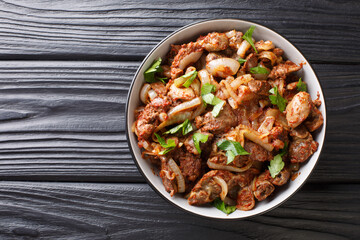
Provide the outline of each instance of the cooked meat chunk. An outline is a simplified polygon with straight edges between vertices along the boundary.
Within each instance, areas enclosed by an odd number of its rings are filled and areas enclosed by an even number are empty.
[[[271,85],[266,81],[260,80],[250,80],[252,81],[248,82],[248,86],[252,92],[253,92],[259,95],[265,95],[265,96],[269,95],[269,90],[271,89]]]
[[[224,33],[220,33],[214,32],[213,33],[209,33],[208,35],[204,37],[200,37],[197,41],[203,43],[203,47],[208,51],[211,52],[224,50],[228,47],[229,43],[229,41],[225,34]]]
[[[152,89],[156,92],[158,96],[165,96],[167,92],[167,90],[165,84],[161,82],[150,83]]]
[[[299,125],[298,127],[291,129],[290,134],[290,136],[298,138],[306,138],[308,137],[310,133],[309,132],[304,125]]]
[[[269,140],[272,144],[276,150],[278,150],[284,148],[285,142],[288,142],[288,131],[285,130],[283,126],[280,125],[280,126],[273,127],[270,131],[269,135],[268,136]]]
[[[243,65],[241,69],[242,71],[246,71],[249,72],[251,68],[253,68],[257,66],[258,64],[258,57],[253,53],[249,54],[246,58],[246,61]]]
[[[280,171],[280,172],[275,178],[271,178],[271,175],[270,178],[270,182],[275,185],[278,186],[279,186],[283,185],[287,183],[289,179],[291,174],[290,173],[289,169],[285,168],[284,169]]]
[[[211,112],[206,113],[203,117],[199,116],[200,117],[196,117],[195,122],[197,128],[201,128],[202,131],[207,132],[209,131],[215,134],[224,133],[229,131],[231,127],[237,126],[237,122],[236,117],[231,108],[228,104],[225,104],[219,115],[215,118],[212,114]]]
[[[179,100],[187,101],[195,98],[196,96],[192,88],[179,88],[174,85],[176,84],[172,84],[169,91],[168,96],[172,98],[171,99],[175,101],[181,99]]]
[[[246,211],[253,209],[255,205],[255,201],[254,196],[249,186],[247,186],[243,188],[238,192],[237,200],[237,204],[236,207],[241,210]]]
[[[292,100],[288,104],[286,108],[286,118],[288,122],[288,124],[291,128],[295,128],[298,126],[309,116],[311,108],[311,98],[309,94],[305,92],[300,92],[294,96]]]
[[[307,128],[310,132],[312,132],[316,130],[322,126],[323,122],[323,117],[321,113],[315,105],[313,102],[311,105],[311,110],[309,116],[305,122],[304,123]]]
[[[311,135],[310,134],[305,138],[299,138],[295,137],[289,146],[289,154],[290,160],[292,163],[303,162],[307,160],[317,149],[318,145],[318,143],[314,141]]]
[[[199,155],[195,155],[189,152],[185,151],[178,151],[177,153],[180,164],[180,169],[183,175],[186,180],[192,182],[196,180],[200,175],[201,173],[202,161]]]
[[[240,45],[243,40],[242,38],[243,34],[242,32],[234,30],[228,31],[230,32],[225,33],[226,35],[229,39],[229,47],[233,49],[238,49]]]
[[[200,44],[196,42],[191,42],[187,44],[183,44],[174,59],[171,66],[171,75],[172,79],[174,79],[182,75],[183,71],[186,67],[192,63],[195,63],[201,56],[203,52],[203,46]]]
[[[260,162],[268,161],[272,159],[273,159],[273,155],[268,151],[259,145],[250,141],[246,141],[244,147],[245,150],[250,153],[250,156],[249,156],[252,161],[262,161]]]
[[[261,175],[254,179],[254,181],[252,184],[252,190],[254,195],[258,201],[262,201],[268,197],[275,189],[274,185],[268,181],[268,173],[265,172],[261,174]]]
[[[185,141],[184,144],[187,150],[188,151],[193,154],[198,155],[200,155],[195,147],[193,139],[193,134],[192,134],[188,136]],[[200,142],[200,149],[203,150],[207,148],[211,145],[211,141],[212,141],[214,135],[210,133],[206,132],[201,132],[201,134],[208,135],[208,139],[206,143],[204,143]]]
[[[271,79],[281,78],[284,79],[291,73],[297,71],[301,69],[301,66],[296,65],[296,64],[289,60],[288,59],[285,63],[281,63],[273,68],[268,77]]]
[[[160,174],[159,174],[161,178],[166,191],[170,193],[171,197],[172,196],[178,191],[177,188],[177,184],[176,177],[175,173],[172,172],[165,159],[162,159],[161,162],[161,169]]]
[[[171,102],[167,97],[162,98],[158,97],[148,104],[140,114],[136,123],[136,131],[139,139],[148,139],[152,134],[155,129],[159,123],[158,117],[160,113],[165,112],[169,109]]]

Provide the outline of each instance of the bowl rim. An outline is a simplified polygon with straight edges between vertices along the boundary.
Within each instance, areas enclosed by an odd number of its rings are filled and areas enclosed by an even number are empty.
[[[138,170],[145,179],[148,184],[154,191],[169,203],[179,209],[190,214],[207,219],[214,219],[224,221],[235,221],[249,219],[257,216],[262,215],[278,207],[286,202],[298,192],[304,185],[308,180],[313,173],[319,161],[326,142],[327,114],[327,109],[325,101],[325,96],[322,85],[316,73],[311,66],[309,62],[302,52],[292,43],[284,37],[272,29],[268,27],[258,23],[250,21],[240,19],[232,18],[209,18],[191,23],[179,28],[168,35],[164,38],[157,44],[151,50],[146,56],[138,67],[136,72],[131,82],[128,92],[125,109],[125,128],[127,144],[128,144],[132,158],[136,165]],[[310,69],[314,74],[319,85],[324,100],[322,103],[324,107],[324,120],[323,124],[324,132],[323,142],[321,148],[316,150],[319,151],[319,155],[313,167],[308,175],[305,179],[289,196],[285,198],[280,202],[272,207],[261,212],[254,214],[250,216],[234,218],[214,217],[200,214],[186,209],[175,203],[169,199],[164,196],[154,185],[147,177],[140,166],[136,157],[134,153],[133,147],[130,141],[129,130],[132,126],[129,126],[128,118],[129,110],[129,99],[132,94],[133,88],[135,81],[144,65],[156,49],[160,47],[166,40],[170,38],[177,33],[190,27],[195,25],[200,24],[207,22],[218,21],[237,21],[254,25],[258,25],[265,28],[273,33],[277,35],[284,40],[299,52],[302,57],[307,61]]]

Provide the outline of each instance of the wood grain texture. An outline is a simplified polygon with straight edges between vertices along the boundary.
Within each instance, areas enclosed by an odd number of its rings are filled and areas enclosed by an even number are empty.
[[[126,97],[133,76],[139,64],[138,62],[53,62],[1,61],[0,67],[0,180],[40,180],[124,182],[143,182],[144,180],[137,170],[131,156],[126,142],[124,120]],[[342,65],[312,64],[323,86],[328,108],[328,122],[327,141],[319,163],[309,181],[318,182],[360,182],[358,171],[360,163],[353,158],[360,154],[358,132],[353,130],[360,128],[360,80],[360,70],[357,65]]]
[[[175,2],[161,1],[139,0],[122,2],[115,0],[76,1],[70,0],[61,1],[41,0],[1,0],[0,5],[0,59],[32,59],[109,60],[140,60],[162,39],[172,32],[185,25],[201,20],[212,18],[237,18],[257,22],[273,29],[287,38],[298,47],[310,61],[333,62],[360,62],[359,54],[353,54],[360,51],[359,37],[360,11],[360,1],[342,1],[320,0],[305,2],[295,0],[283,1],[266,1],[262,0],[250,1],[245,0],[234,2],[230,0],[218,1],[192,1],[188,0]]]
[[[0,239],[7,239],[148,239],[295,239],[355,239],[360,237],[360,209],[359,205],[360,197],[360,185],[324,185],[308,184],[288,201],[280,207],[261,216],[257,216],[247,220],[227,221],[206,219],[186,213],[169,204],[159,196],[147,184],[97,184],[1,182],[0,187]]]

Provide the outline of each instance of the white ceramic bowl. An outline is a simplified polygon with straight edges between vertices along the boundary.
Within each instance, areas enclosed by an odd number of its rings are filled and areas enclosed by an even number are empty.
[[[264,213],[278,206],[285,201],[299,189],[310,175],[316,164],[323,146],[325,136],[326,124],[326,114],[324,96],[318,80],[308,61],[304,57],[292,44],[283,37],[268,28],[255,23],[241,20],[231,19],[215,19],[194,23],[186,26],[174,32],[161,41],[158,45],[153,48],[143,61],[135,75],[129,90],[126,109],[126,131],[130,148],[135,161],[139,169],[150,185],[156,191],[164,198],[174,205],[189,212],[206,217],[222,219],[237,219],[244,218]],[[131,126],[134,121],[134,111],[136,107],[140,105],[139,94],[141,87],[144,83],[143,72],[151,65],[153,61],[159,57],[164,58],[170,49],[170,44],[181,44],[196,40],[198,36],[215,31],[223,32],[234,29],[244,32],[252,25],[256,26],[253,36],[256,40],[270,40],[278,47],[284,50],[286,58],[298,64],[302,62],[306,63],[298,73],[307,84],[310,95],[315,100],[319,92],[322,104],[319,110],[322,112],[324,119],[324,125],[316,133],[314,137],[319,144],[318,150],[313,154],[309,160],[302,164],[299,172],[301,173],[294,181],[290,181],[284,186],[278,187],[271,197],[261,202],[256,202],[254,209],[247,211],[242,211],[238,210],[229,215],[225,214],[214,207],[202,207],[192,206],[188,204],[186,199],[179,195],[172,197],[165,190],[160,177],[153,173],[151,163],[141,158],[141,152],[137,145],[136,135],[131,132]]]

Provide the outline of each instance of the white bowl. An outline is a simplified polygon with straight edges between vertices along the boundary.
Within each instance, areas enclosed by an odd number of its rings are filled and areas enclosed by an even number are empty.
[[[174,32],[161,41],[158,45],[153,48],[143,61],[136,73],[133,80],[129,91],[126,108],[126,131],[130,148],[136,164],[139,170],[153,189],[172,204],[192,213],[206,217],[222,219],[237,219],[244,218],[264,213],[282,204],[302,186],[313,170],[317,162],[324,143],[326,127],[326,111],[324,97],[320,84],[314,72],[309,63],[299,51],[290,42],[280,35],[266,27],[247,21],[232,19],[217,19],[193,23],[182,28]],[[252,36],[257,40],[270,40],[278,47],[284,50],[286,58],[296,63],[306,63],[298,73],[308,85],[308,91],[314,100],[317,98],[317,93],[319,93],[322,104],[319,109],[323,115],[324,119],[324,124],[316,133],[314,138],[319,144],[318,150],[313,154],[309,160],[302,164],[299,172],[301,173],[294,181],[290,181],[284,186],[278,187],[271,197],[261,202],[256,202],[254,209],[247,211],[242,211],[238,210],[229,215],[227,215],[214,207],[201,207],[189,205],[186,199],[179,195],[172,197],[165,190],[160,177],[154,174],[150,162],[142,159],[140,150],[137,144],[137,139],[134,133],[131,132],[131,126],[134,121],[134,109],[140,105],[139,94],[141,87],[144,83],[143,72],[151,65],[153,61],[159,57],[164,58],[170,49],[170,44],[180,44],[195,41],[198,36],[203,35],[209,32],[218,31],[223,32],[234,29],[244,32],[252,25],[256,26]]]

